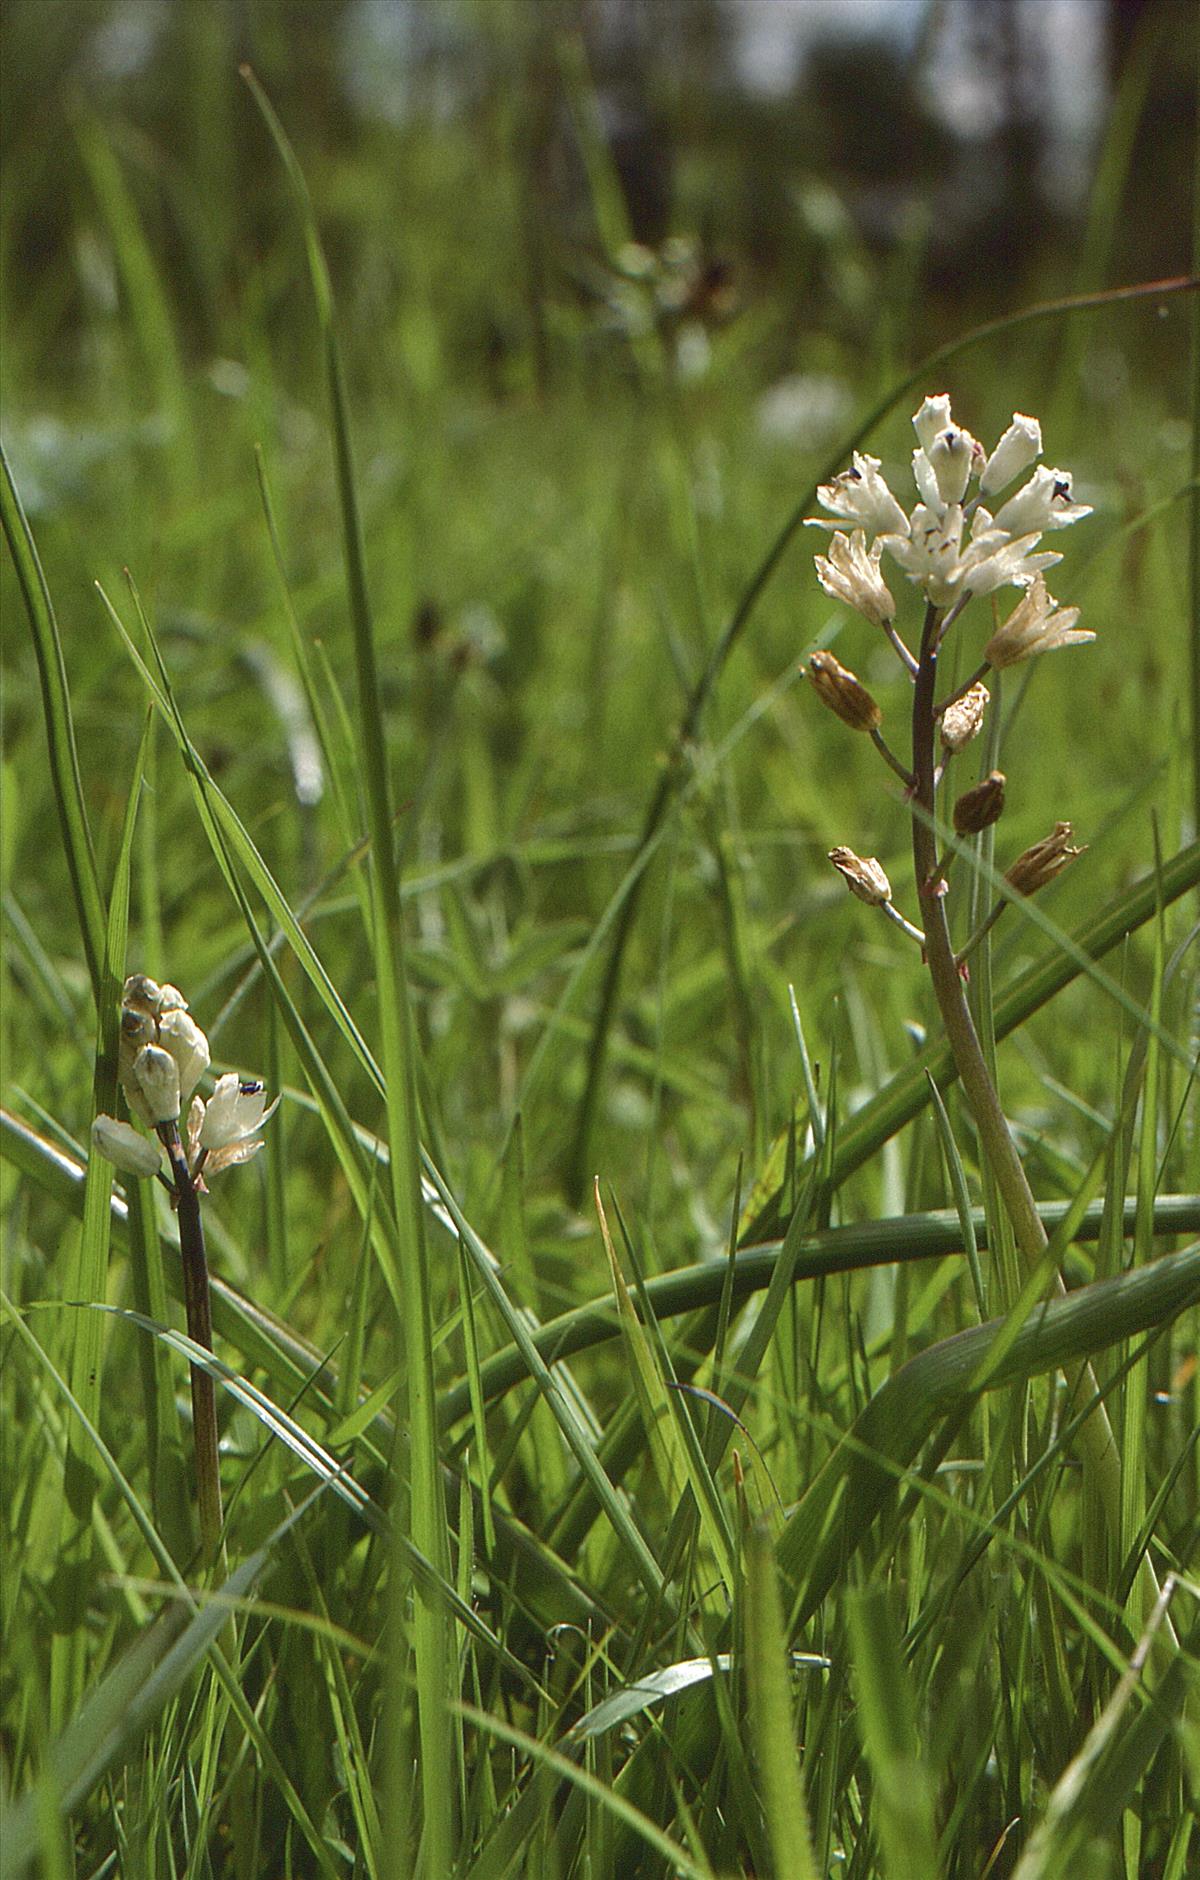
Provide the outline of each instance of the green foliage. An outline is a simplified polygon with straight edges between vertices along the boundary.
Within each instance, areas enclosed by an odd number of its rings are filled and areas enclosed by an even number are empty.
[[[0,828],[3,910],[3,1376],[0,1383],[3,1873],[461,1875],[943,1875],[1186,1872],[1197,1783],[1195,1588],[1172,1582],[1147,1638],[1140,1566],[1187,1575],[1200,1551],[1200,1132],[1197,1128],[1194,759],[1184,573],[1189,555],[1185,292],[1106,298],[1148,67],[1135,61],[1077,254],[1040,255],[1016,312],[977,330],[940,291],[917,232],[899,256],[874,251],[830,179],[779,171],[765,249],[812,267],[814,302],[734,243],[738,307],[671,310],[671,254],[633,254],[583,41],[531,33],[524,8],[482,8],[488,60],[470,111],[419,96],[401,122],[340,121],[318,26],[289,47],[286,8],[262,8],[252,98],[222,8],[190,9],[140,87],[73,92],[52,154],[20,98],[3,210],[5,766]],[[893,776],[799,685],[798,657],[834,641],[899,725],[908,703],[886,646],[820,594],[800,526],[817,480],[859,446],[905,461],[912,396],[943,385],[980,436],[1033,409],[1095,511],[1061,572],[1098,644],[1046,658],[1009,689],[982,771],[1003,764],[1009,804],[985,851],[955,861],[984,899],[1014,854],[1068,816],[1088,851],[1030,907],[1006,912],[979,970],[1002,1092],[1069,1297],[998,1282],[995,1205],[915,948],[837,886],[823,856],[843,840],[879,857],[912,912],[906,809]],[[227,1067],[284,1090],[264,1155],[207,1196],[229,1578],[205,1589],[194,1560],[177,1226],[161,1193],[86,1162],[92,1113],[113,1106],[116,990],[126,964],[178,983]],[[1100,1525],[1075,1454],[1083,1417],[1058,1369],[1088,1357],[1122,1446],[1118,1532]],[[677,229],[738,225],[719,139],[681,177]],[[34,89],[83,53],[64,8],[44,46],[20,6],[14,37]],[[759,420],[783,374],[822,394],[790,441]],[[564,200],[550,163],[560,106],[578,161]],[[1080,287],[1094,298],[1076,313],[1036,305]]]

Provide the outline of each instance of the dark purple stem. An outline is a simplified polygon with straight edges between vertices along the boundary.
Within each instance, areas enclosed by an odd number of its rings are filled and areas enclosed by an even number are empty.
[[[210,1287],[199,1195],[189,1167],[177,1125],[172,1122],[158,1127],[171,1164],[178,1215],[187,1331],[194,1343],[211,1353],[213,1342]],[[202,1546],[205,1560],[217,1559],[223,1522],[219,1466],[218,1427],[214,1380],[208,1372],[193,1363],[190,1374],[198,1510]]]

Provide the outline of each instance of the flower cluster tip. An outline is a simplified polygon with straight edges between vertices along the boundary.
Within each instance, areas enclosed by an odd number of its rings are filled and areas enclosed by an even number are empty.
[[[160,1172],[167,1141],[177,1140],[180,1113],[187,1108],[186,1155],[188,1173],[193,1181],[248,1160],[263,1147],[260,1131],[280,1101],[267,1105],[262,1084],[227,1073],[219,1077],[207,1101],[195,1092],[211,1061],[208,1041],[177,988],[139,973],[128,976],[123,986],[117,1070],[131,1115],[159,1136],[155,1142],[124,1121],[101,1114],[92,1123],[92,1143],[95,1150],[126,1173],[146,1177]]]

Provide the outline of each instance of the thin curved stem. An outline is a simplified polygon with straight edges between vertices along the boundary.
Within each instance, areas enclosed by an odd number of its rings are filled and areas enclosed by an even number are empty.
[[[906,789],[911,788],[912,778],[907,769],[887,744],[877,727],[871,730],[870,735],[875,746],[884,760],[904,784]]]

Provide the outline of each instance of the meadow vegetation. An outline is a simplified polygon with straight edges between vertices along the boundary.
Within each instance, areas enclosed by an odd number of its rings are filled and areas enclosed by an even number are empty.
[[[290,117],[197,39],[177,141],[79,93],[52,148],[29,129],[5,180],[3,993],[2,1874],[521,1876],[1163,1876],[1195,1871],[1200,1780],[1200,1375],[1197,891],[1197,297],[1184,282],[1113,298],[1120,228],[1136,216],[1122,138],[1144,95],[1119,96],[1085,226],[995,304],[935,290],[919,216],[885,249],[862,238],[830,179],[807,176],[793,201],[812,293],[712,243],[634,248],[586,66],[572,38],[554,56],[579,156],[573,231],[531,196],[519,94],[356,129]],[[910,688],[883,636],[824,594],[814,575],[816,488],[865,449],[907,481],[913,410],[940,391],[988,444],[1025,411],[1094,513],[1070,531],[1053,591],[1097,640],[1004,671],[961,783],[1004,769],[1005,813],[955,859],[956,944],[980,921],[1011,859],[1066,819],[1085,852],[971,954],[971,999],[1051,1251],[1031,1276],[1020,1266],[916,946],[847,893],[825,857],[838,844],[881,859],[904,911],[918,915],[904,787],[815,695],[804,661],[827,648],[869,686],[902,753]],[[120,986],[133,971],[179,986],[222,1072],[283,1093],[260,1154],[205,1195],[225,1527],[215,1561],[198,1533],[179,1227],[164,1192],[87,1154],[94,1114],[116,1114]],[[1086,1439],[1101,1392],[1120,1458],[1109,1505]],[[681,175],[674,234],[693,238],[713,175],[700,159]],[[950,689],[981,659],[991,602],[949,647]],[[920,639],[920,599],[897,575],[898,625]]]

